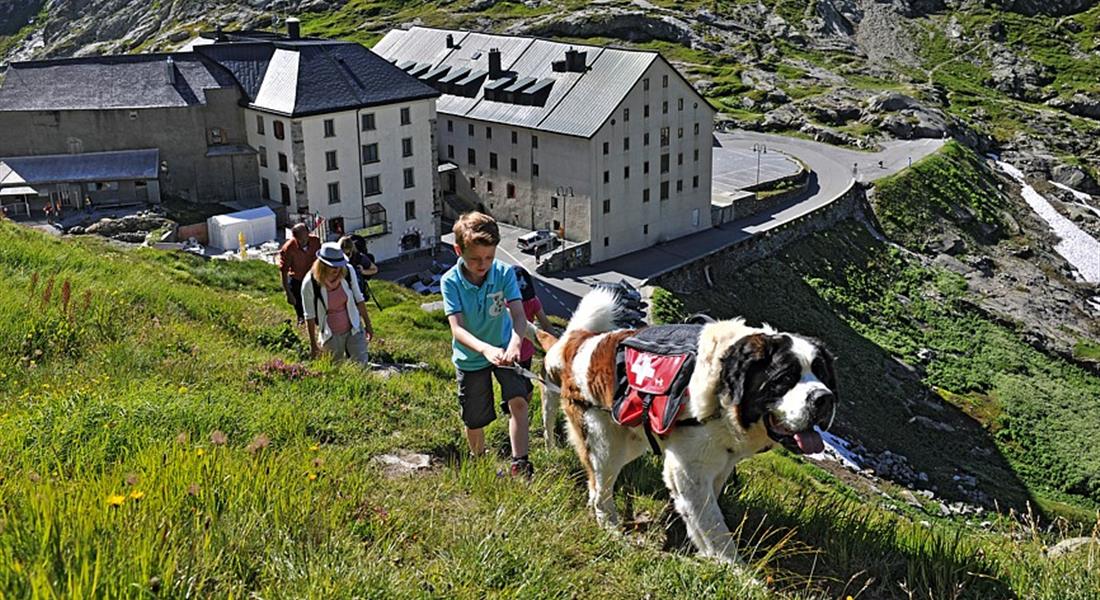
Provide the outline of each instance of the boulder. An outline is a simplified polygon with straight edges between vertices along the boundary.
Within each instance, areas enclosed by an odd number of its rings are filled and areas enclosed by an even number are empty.
[[[867,110],[871,112],[894,112],[906,109],[912,109],[923,108],[922,104],[914,98],[897,92],[884,92],[870,98],[867,102]]]
[[[1090,545],[1100,544],[1100,540],[1094,537],[1077,537],[1063,540],[1048,549],[1046,553],[1049,558],[1056,558],[1074,553],[1084,549]]]
[[[1083,169],[1077,166],[1062,164],[1056,164],[1050,170],[1050,174],[1053,181],[1057,182],[1079,191],[1094,195],[1100,195],[1100,186],[1092,175]]]
[[[1031,101],[1040,100],[1043,94],[1041,88],[1051,83],[1054,79],[1045,67],[1033,61],[1023,58],[1004,48],[993,53],[992,60],[993,64],[987,83],[1011,97],[1020,100]]]
[[[1080,93],[1078,93],[1067,99],[1061,97],[1052,99],[1046,103],[1049,106],[1063,110],[1077,116],[1100,120],[1100,98],[1091,97]]]

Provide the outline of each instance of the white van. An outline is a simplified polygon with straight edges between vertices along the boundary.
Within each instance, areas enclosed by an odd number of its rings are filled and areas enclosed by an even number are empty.
[[[544,252],[552,249],[556,247],[558,240],[558,236],[553,232],[544,229],[542,230],[536,230],[522,236],[517,240],[517,246],[520,251],[533,253],[537,250]]]

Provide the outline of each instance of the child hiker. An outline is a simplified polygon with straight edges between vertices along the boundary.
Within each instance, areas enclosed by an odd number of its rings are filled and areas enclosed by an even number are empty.
[[[520,290],[514,273],[510,267],[494,258],[500,239],[499,227],[493,218],[479,211],[463,214],[454,225],[455,251],[459,256],[458,263],[444,274],[441,283],[444,306],[453,336],[452,344],[461,413],[471,454],[477,456],[485,452],[484,427],[496,418],[492,380],[493,376],[500,383],[502,395],[501,410],[509,415],[509,429],[512,453],[511,474],[531,478],[534,470],[528,458],[529,430],[528,401],[533,384],[510,367],[520,361],[521,345],[527,327]]]
[[[335,361],[343,360],[347,356],[361,365],[368,365],[368,346],[373,334],[372,325],[358,281],[348,270],[348,260],[338,244],[329,242],[322,245],[315,261],[301,285],[301,296],[312,356],[317,357],[323,351],[332,355]]]

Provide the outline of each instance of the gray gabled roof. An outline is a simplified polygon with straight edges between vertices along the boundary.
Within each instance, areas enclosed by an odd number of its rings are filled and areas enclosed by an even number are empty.
[[[655,61],[665,61],[657,52],[561,43],[546,39],[420,27],[390,30],[372,49],[389,60],[414,72],[429,67],[421,76],[438,85],[448,85],[453,74],[465,70],[482,70],[488,68],[489,49],[500,49],[503,78],[486,78],[473,93],[445,93],[437,102],[438,113],[588,138],[596,134]],[[584,72],[555,71],[551,64],[564,58],[567,50],[572,48],[585,53]],[[516,92],[521,84],[529,96],[542,95],[537,102],[501,101],[496,92]],[[689,85],[701,105],[710,107]],[[448,48],[447,36],[454,45]]]
[[[245,39],[196,47],[195,51],[224,67],[239,81],[251,107],[261,110],[289,116],[303,116],[438,97],[438,91],[406,73],[357,43],[309,39],[265,41]]]
[[[158,179],[159,149],[142,149],[137,150],[0,158],[0,187],[61,183],[140,180]]]
[[[0,89],[0,111],[129,109],[163,107],[183,107],[202,104],[206,101],[204,90],[214,88],[234,88],[236,82],[225,70],[192,53],[91,57],[11,63]],[[175,78],[169,79],[169,57],[175,65],[170,69]]]

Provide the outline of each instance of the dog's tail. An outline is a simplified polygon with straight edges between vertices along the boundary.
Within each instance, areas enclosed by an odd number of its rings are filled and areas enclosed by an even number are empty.
[[[623,308],[618,296],[614,291],[604,288],[596,288],[585,295],[580,302],[569,322],[566,331],[584,330],[597,333],[611,331],[617,328],[616,321],[620,318]]]

